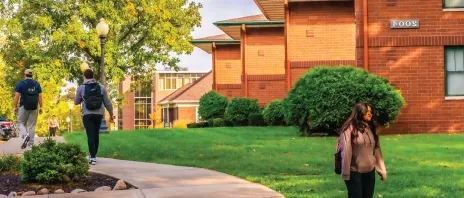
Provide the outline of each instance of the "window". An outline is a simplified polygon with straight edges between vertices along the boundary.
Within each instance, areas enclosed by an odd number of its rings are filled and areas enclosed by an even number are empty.
[[[464,8],[464,0],[443,0],[443,7],[446,8]]]
[[[135,109],[134,116],[134,125],[135,129],[145,129],[151,126],[151,122],[150,115],[152,112],[152,101],[151,94],[153,94],[149,91],[144,91],[138,90],[135,92],[134,103],[134,111]]]
[[[173,90],[178,89],[185,85],[189,83],[192,83],[199,78],[204,75],[203,73],[199,73],[185,74],[186,73],[180,74],[175,73],[173,74],[167,74],[159,75],[159,89],[162,90]]]
[[[464,96],[464,47],[445,47],[445,80],[446,96]]]

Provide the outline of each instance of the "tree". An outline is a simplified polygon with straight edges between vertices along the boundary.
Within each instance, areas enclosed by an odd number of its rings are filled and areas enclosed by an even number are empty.
[[[6,67],[5,62],[4,62],[2,57],[0,55],[0,108],[0,118],[10,119],[14,119],[14,116],[13,112],[11,99],[13,98],[13,87],[9,84],[8,84],[6,80],[8,76],[6,72],[5,71]]]
[[[386,79],[367,72],[361,69],[349,66],[331,67],[320,66],[312,69],[300,78],[288,95],[284,102],[285,118],[288,123],[293,125],[299,127],[301,133],[307,135],[316,130],[325,130],[334,135],[350,113],[353,106],[357,103],[363,102],[372,104],[374,107],[374,114],[377,122],[381,125],[392,123],[396,120],[401,108],[405,106],[405,102],[401,92],[388,83]]]
[[[177,68],[178,58],[172,55],[173,52],[177,54],[190,53],[194,48],[189,42],[191,38],[190,33],[195,27],[199,27],[201,18],[198,10],[201,4],[184,0],[108,0],[96,1],[74,0],[10,0],[0,3],[0,30],[6,37],[6,44],[0,50],[8,66],[7,73],[16,74],[14,78],[9,78],[9,84],[13,84],[22,77],[21,73],[26,67],[48,73],[47,78],[74,80],[82,80],[79,66],[83,60],[87,60],[99,78],[100,41],[96,32],[95,28],[100,18],[104,18],[110,26],[110,31],[107,37],[105,51],[105,73],[108,78],[108,83],[116,84],[126,75],[137,77],[139,81],[150,80],[157,64],[166,65],[173,68]]]

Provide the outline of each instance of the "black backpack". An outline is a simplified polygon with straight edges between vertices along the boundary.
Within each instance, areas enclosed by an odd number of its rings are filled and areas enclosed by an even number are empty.
[[[88,110],[96,110],[100,108],[101,108],[103,101],[103,96],[101,92],[101,88],[99,84],[97,83],[93,83],[91,84],[84,84],[85,91],[84,94],[83,99]]]
[[[35,81],[28,81],[30,82],[23,80],[25,81],[21,81],[25,84],[25,89],[21,96],[23,99],[23,105],[25,110],[37,110],[39,99],[39,93],[37,87],[37,82]]]

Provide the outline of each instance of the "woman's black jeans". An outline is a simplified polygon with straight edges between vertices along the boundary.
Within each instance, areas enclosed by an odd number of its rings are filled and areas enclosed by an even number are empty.
[[[348,191],[348,197],[351,198],[372,198],[373,196],[375,184],[375,170],[370,171],[372,172],[364,173],[360,173],[351,171],[350,174],[350,180],[346,181],[345,179],[345,183]]]

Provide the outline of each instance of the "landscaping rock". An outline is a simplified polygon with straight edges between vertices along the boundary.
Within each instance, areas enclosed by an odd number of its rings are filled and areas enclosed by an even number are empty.
[[[116,184],[113,189],[114,190],[123,190],[127,189],[127,186],[123,180],[118,180]]]
[[[8,196],[9,197],[15,197],[19,195],[15,192],[10,192]]]
[[[0,193],[0,197],[7,197],[7,195],[1,194]]]
[[[31,196],[36,195],[36,192],[32,191],[28,191],[24,193],[23,192],[22,196]]]
[[[64,175],[63,176],[63,180],[66,182],[68,182],[72,180],[68,177],[70,176]]]
[[[72,193],[79,193],[88,192],[86,190],[80,189],[76,189],[71,192]]]
[[[77,181],[81,178],[80,177],[76,175],[76,176],[73,177],[73,181]]]
[[[50,191],[46,188],[41,189],[39,192],[36,193],[39,195],[45,195],[50,193]]]
[[[96,189],[95,188],[95,192],[107,191],[111,191],[112,190],[111,187],[107,186],[104,186],[100,187]]]
[[[61,189],[56,189],[58,190],[54,191],[54,194],[64,194],[65,192]]]

